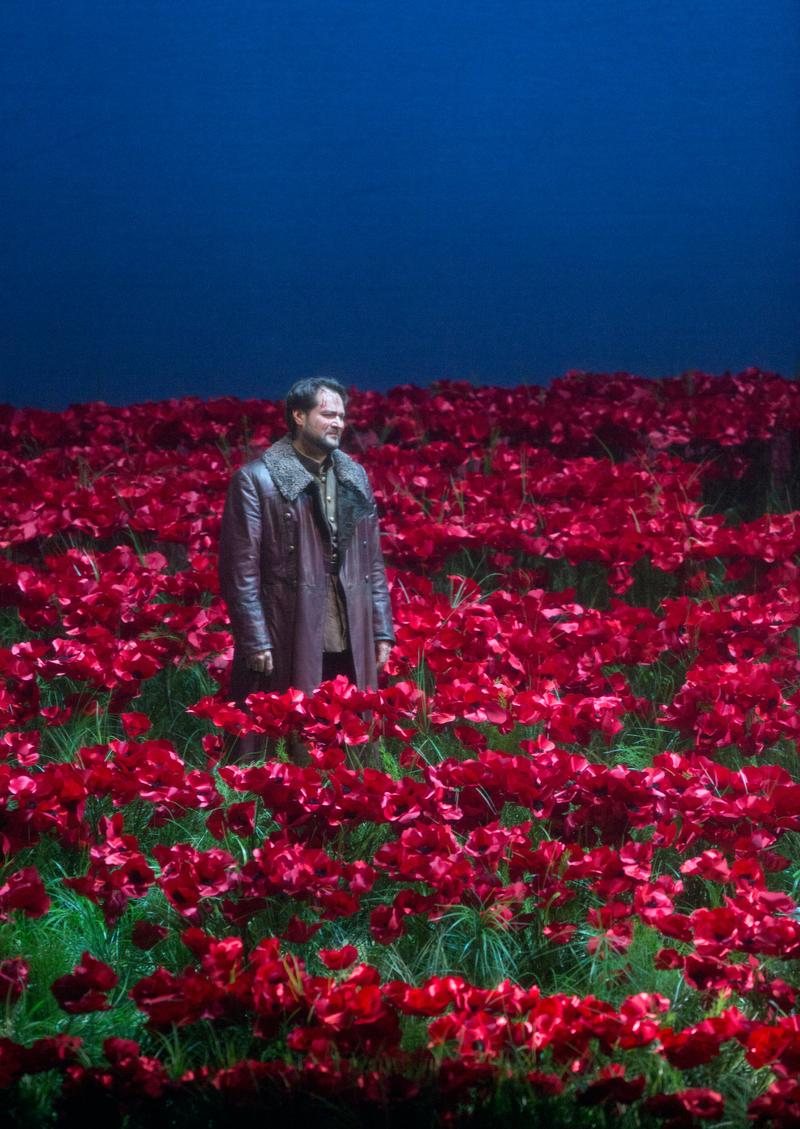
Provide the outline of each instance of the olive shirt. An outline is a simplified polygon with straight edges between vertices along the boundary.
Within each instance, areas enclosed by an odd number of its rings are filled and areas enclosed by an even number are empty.
[[[293,447],[296,457],[313,478],[316,492],[318,513],[324,522],[324,528],[329,545],[328,559],[330,566],[327,576],[327,589],[323,631],[323,651],[327,653],[341,653],[349,649],[346,611],[343,597],[337,577],[338,570],[337,485],[330,454],[320,463],[305,456]]]

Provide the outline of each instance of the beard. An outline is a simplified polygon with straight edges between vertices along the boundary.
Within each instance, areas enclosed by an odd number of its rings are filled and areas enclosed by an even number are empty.
[[[338,449],[340,444],[341,434],[334,435],[328,434],[321,434],[304,430],[301,434],[304,445],[309,449],[314,449],[318,451],[322,454],[327,454],[334,450]]]

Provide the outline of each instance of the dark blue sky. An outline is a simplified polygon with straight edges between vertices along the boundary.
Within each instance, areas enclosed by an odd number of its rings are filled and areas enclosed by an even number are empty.
[[[99,397],[115,403],[188,394],[278,395],[296,377],[324,370],[368,388],[448,376],[500,383],[544,381],[571,368],[626,369],[653,377],[694,367],[716,372],[755,364],[793,375],[800,369],[798,270],[800,259],[800,9],[795,0],[407,0],[395,4],[372,0],[5,0],[0,7],[0,37],[6,49],[0,91],[3,128],[1,357],[0,400],[51,407]]]

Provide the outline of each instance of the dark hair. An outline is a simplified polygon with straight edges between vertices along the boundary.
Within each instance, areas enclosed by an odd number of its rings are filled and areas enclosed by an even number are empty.
[[[323,377],[301,379],[293,384],[286,396],[286,420],[290,435],[293,438],[297,430],[293,415],[294,411],[308,412],[316,406],[318,394],[321,389],[326,389],[340,396],[346,408],[348,398],[346,389],[335,379]]]

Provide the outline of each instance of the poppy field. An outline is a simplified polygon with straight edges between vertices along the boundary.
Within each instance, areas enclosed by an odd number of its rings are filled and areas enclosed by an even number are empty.
[[[800,771],[800,493],[797,489],[800,384],[752,369],[733,377],[693,373],[654,382],[625,374],[571,373],[546,387],[478,387],[458,382],[353,394],[345,449],[367,468],[378,503],[398,642],[376,690],[360,691],[339,678],[313,693],[253,694],[245,711],[227,699],[232,642],[217,579],[216,539],[232,470],[286,432],[279,403],[189,398],[117,408],[94,402],[56,413],[0,407],[0,1098],[19,1125],[83,1124],[89,1105],[110,1126],[192,1126],[257,1115],[265,1124],[492,1125],[778,1127],[800,1125]],[[261,735],[271,754],[237,764],[236,736]],[[292,764],[284,750],[293,733],[309,745],[311,765]]]

